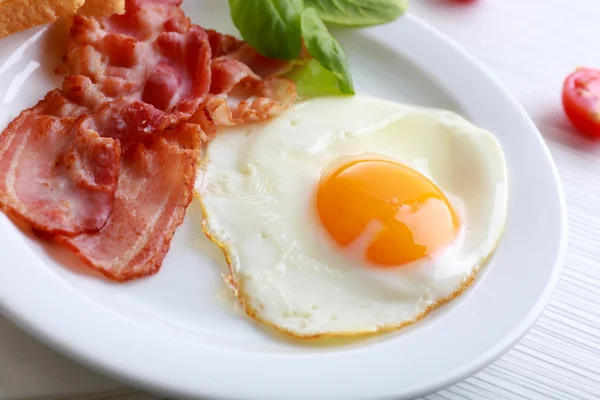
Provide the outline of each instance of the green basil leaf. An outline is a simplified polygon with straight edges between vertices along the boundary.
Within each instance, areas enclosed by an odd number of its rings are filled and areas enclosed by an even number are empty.
[[[324,21],[335,24],[347,26],[368,26],[381,24],[393,21],[405,13],[408,7],[408,0],[305,0],[305,7],[314,7],[319,15]]]
[[[303,0],[229,0],[231,18],[245,40],[254,48],[263,55],[267,57],[288,60],[296,59],[301,51],[301,15],[303,8]]]
[[[322,66],[336,75],[339,80],[339,85],[341,92],[349,94],[354,94],[354,90],[346,54],[341,46],[334,37],[330,34],[325,25],[313,8],[307,8],[302,13],[301,24],[304,43],[309,52]]]
[[[290,79],[296,83],[298,96],[301,98],[307,98],[331,95],[338,95],[342,94],[338,83],[338,79],[336,75],[322,66],[317,60],[313,59],[308,63],[295,68],[291,71],[282,77]]]

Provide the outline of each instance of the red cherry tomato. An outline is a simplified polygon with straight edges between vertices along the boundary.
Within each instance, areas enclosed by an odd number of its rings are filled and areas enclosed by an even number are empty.
[[[567,77],[564,83],[562,98],[564,110],[572,123],[581,133],[587,136],[595,138],[600,138],[600,70],[588,68],[579,68]]]

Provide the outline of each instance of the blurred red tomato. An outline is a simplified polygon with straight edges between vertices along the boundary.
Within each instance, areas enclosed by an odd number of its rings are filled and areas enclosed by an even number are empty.
[[[572,123],[581,133],[589,137],[600,138],[600,70],[589,68],[579,68],[567,77],[564,83],[562,97],[563,105],[565,112]]]

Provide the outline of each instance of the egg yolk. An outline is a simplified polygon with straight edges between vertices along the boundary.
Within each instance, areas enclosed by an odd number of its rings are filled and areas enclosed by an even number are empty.
[[[325,229],[335,242],[349,251],[359,251],[374,265],[384,267],[397,266],[411,262],[432,254],[450,244],[456,237],[459,231],[460,221],[444,193],[430,180],[418,172],[404,165],[388,160],[367,159],[351,161],[325,172],[320,181],[316,197],[316,206],[319,217]]]

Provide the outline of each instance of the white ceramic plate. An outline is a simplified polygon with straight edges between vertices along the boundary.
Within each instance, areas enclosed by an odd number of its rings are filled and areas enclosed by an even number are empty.
[[[559,276],[565,245],[566,227],[565,206],[557,172],[540,134],[518,103],[469,55],[419,20],[408,15],[395,23],[370,29],[336,32],[349,54],[358,91],[385,98],[453,110],[496,134],[506,154],[510,181],[510,201],[506,232],[492,261],[481,272],[472,289],[409,329],[361,342],[332,346],[314,346],[282,340],[246,319],[235,306],[222,281],[224,258],[203,236],[199,228],[200,214],[196,203],[191,206],[184,224],[180,227],[161,271],[154,277],[122,285],[110,283],[80,267],[70,254],[46,245],[24,233],[7,218],[0,215],[0,309],[27,330],[72,357],[111,376],[143,388],[180,397],[248,399],[317,398],[321,399],[410,398],[447,386],[476,372],[509,349],[532,325],[548,301]],[[51,73],[61,54],[47,49],[53,43],[51,29],[41,27],[0,41],[0,129],[23,109],[30,106],[61,81]],[[195,23],[233,32],[224,0],[189,1],[184,7]]]

